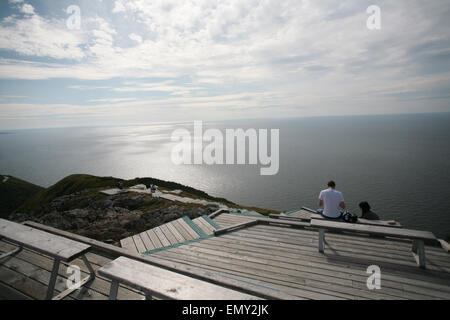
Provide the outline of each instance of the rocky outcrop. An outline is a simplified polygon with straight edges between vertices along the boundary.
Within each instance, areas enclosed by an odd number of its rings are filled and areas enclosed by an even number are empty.
[[[132,192],[110,196],[101,195],[97,192],[85,191],[59,197],[39,209],[29,213],[14,213],[9,219],[21,222],[29,220],[105,242],[116,243],[121,239],[166,223],[184,216],[195,218],[215,211],[218,207],[212,206],[200,206],[179,204],[160,198],[156,199],[146,194],[139,194]]]

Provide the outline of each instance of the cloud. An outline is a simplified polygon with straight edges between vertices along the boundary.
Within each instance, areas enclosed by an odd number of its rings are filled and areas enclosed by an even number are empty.
[[[402,112],[409,112],[419,107],[403,103],[409,99],[430,99],[433,110],[441,110],[445,100],[444,92],[450,90],[450,31],[446,28],[447,16],[445,1],[378,1],[382,14],[382,30],[371,31],[366,28],[367,10],[369,3],[353,0],[344,2],[328,0],[320,1],[295,0],[277,1],[202,0],[193,1],[159,0],[150,1],[134,0],[117,0],[105,10],[89,10],[82,7],[82,28],[78,31],[68,30],[65,23],[67,17],[40,13],[20,2],[15,8],[25,15],[10,14],[0,21],[0,49],[18,55],[0,55],[0,79],[62,79],[115,81],[110,85],[75,85],[70,88],[86,92],[104,89],[110,90],[112,96],[104,99],[88,97],[88,103],[113,103],[117,107],[139,103],[153,107],[160,106],[201,110],[211,106],[218,116],[232,110],[256,110],[264,108],[275,113],[280,109],[289,110],[290,114],[386,113],[385,105]],[[129,93],[135,93],[138,100],[124,100]],[[125,79],[121,84],[116,79]]]
[[[134,33],[130,33],[128,37],[132,40],[133,40],[139,43],[142,43],[143,41],[142,37]]]
[[[21,10],[27,14],[22,18],[13,16],[5,18],[0,24],[0,49],[9,50],[25,56],[46,57],[58,59],[68,59],[79,60],[86,55],[80,47],[84,40],[80,35],[70,31],[63,27],[65,21],[53,21],[45,19],[34,13],[34,9],[31,5],[24,4]]]
[[[24,13],[30,15],[34,14],[34,7],[32,5],[28,4],[24,4],[21,8],[20,10]]]

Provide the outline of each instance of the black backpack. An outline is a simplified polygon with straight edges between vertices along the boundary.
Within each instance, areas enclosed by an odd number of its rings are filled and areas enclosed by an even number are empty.
[[[358,217],[355,215],[351,213],[347,212],[345,213],[344,213],[343,217],[342,217],[345,222],[352,223],[356,223],[358,221]]]

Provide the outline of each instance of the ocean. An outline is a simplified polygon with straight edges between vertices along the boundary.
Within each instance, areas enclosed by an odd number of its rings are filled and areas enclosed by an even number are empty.
[[[193,122],[181,123],[159,123],[131,126],[16,130],[10,131],[0,130],[0,174],[8,174],[47,187],[70,174],[83,173],[101,176],[112,176],[127,179],[138,177],[151,177],[173,181],[203,190],[213,196],[222,197],[239,204],[287,211],[305,206],[316,209],[320,190],[325,189],[327,181],[332,179],[336,181],[337,189],[343,192],[348,210],[359,214],[358,202],[368,201],[374,211],[384,220],[395,219],[407,228],[433,231],[438,237],[450,236],[450,113],[438,114],[323,117],[316,117],[275,120],[251,120],[225,121],[204,123],[204,128],[216,128],[223,132],[227,129],[279,129],[279,172],[275,175],[264,176],[260,174],[261,165],[175,165],[171,160],[171,153],[176,143],[170,140],[174,129],[184,128],[193,132]]]

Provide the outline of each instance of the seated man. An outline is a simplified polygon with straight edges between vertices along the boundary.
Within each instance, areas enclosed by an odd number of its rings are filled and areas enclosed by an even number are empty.
[[[377,214],[371,211],[371,208],[368,202],[364,201],[358,204],[360,208],[362,213],[361,218],[369,220],[380,220]]]
[[[335,181],[328,181],[328,189],[322,190],[319,195],[319,207],[324,207],[316,212],[327,218],[336,219],[340,219],[343,213],[340,209],[345,209],[345,205],[343,196],[341,192],[335,190]]]

